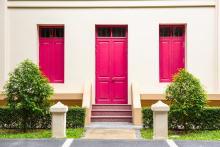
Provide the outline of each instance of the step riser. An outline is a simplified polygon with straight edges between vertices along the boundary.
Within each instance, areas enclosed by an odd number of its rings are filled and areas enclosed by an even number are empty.
[[[92,114],[92,116],[132,116],[132,112],[130,111],[93,111]]]
[[[131,106],[129,105],[123,105],[125,106],[121,105],[123,106],[117,105],[94,105],[93,104],[92,109],[112,109],[110,110],[117,109],[121,109],[126,110],[124,109],[128,110],[131,110]]]
[[[132,111],[131,105],[107,105],[109,104],[103,105],[99,105],[99,104],[97,105],[92,105],[92,113],[91,122],[132,122]]]
[[[130,118],[93,118],[92,117],[91,122],[132,122],[132,119]]]

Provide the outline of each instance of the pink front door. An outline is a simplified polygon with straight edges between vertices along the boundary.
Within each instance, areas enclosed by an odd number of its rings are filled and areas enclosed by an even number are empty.
[[[96,103],[99,104],[127,104],[127,27],[125,26],[108,26],[100,27],[102,26],[96,28]]]

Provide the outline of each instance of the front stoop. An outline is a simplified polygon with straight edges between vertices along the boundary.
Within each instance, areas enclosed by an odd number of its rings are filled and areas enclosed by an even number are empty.
[[[141,127],[140,126],[136,126],[131,123],[125,122],[92,122],[91,124],[85,127],[86,128],[86,132],[84,137],[82,138],[85,139],[141,139],[140,130]]]
[[[139,130],[143,127],[142,126],[138,126],[131,124],[133,123],[125,122],[93,122],[88,125],[84,127],[87,129],[132,129]]]
[[[97,105],[92,105],[92,106],[91,122],[132,122],[132,112],[131,105],[115,104],[114,105],[108,104],[103,104],[105,105],[99,104],[95,104]]]
[[[85,137],[82,139],[112,139],[110,140],[115,139],[137,139],[136,135],[136,131],[133,129],[88,129],[86,132]]]

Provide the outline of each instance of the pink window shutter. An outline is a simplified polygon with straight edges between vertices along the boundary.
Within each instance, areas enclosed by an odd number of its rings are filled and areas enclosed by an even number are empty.
[[[39,62],[40,68],[43,74],[48,78],[51,83],[63,83],[64,81],[64,37],[63,39],[61,32],[60,34],[56,33],[60,36],[58,37],[55,36],[56,32],[56,30],[52,27],[43,27],[43,29],[40,27],[39,52]]]

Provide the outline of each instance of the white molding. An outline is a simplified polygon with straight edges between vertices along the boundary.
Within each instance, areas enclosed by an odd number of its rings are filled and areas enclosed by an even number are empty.
[[[66,2],[60,1],[8,1],[7,3],[7,7],[10,8],[143,8],[148,7],[152,8],[163,7],[215,7],[217,1],[213,0],[164,0],[160,0],[158,1],[64,1]]]
[[[218,64],[217,68],[217,72],[218,76],[217,75],[218,81],[217,79],[218,83],[218,93],[220,93],[220,1],[218,0],[216,0],[216,16],[217,22],[216,20],[217,24],[217,28],[216,26],[217,32],[217,40],[216,38],[217,42],[217,62],[218,60],[217,64]]]
[[[2,31],[1,31],[2,33],[0,37],[2,39],[0,40],[1,46],[0,48],[1,52],[1,62],[2,62],[0,66],[1,66],[2,70],[1,68],[1,75],[0,79],[1,77],[0,86],[0,90],[2,90],[3,86],[3,85],[7,79],[8,72],[7,71],[8,64],[9,64],[7,59],[8,53],[7,55],[8,49],[8,23],[7,6],[7,0],[0,0],[1,7],[0,14],[2,14],[0,19],[2,24],[0,24],[1,26]]]

